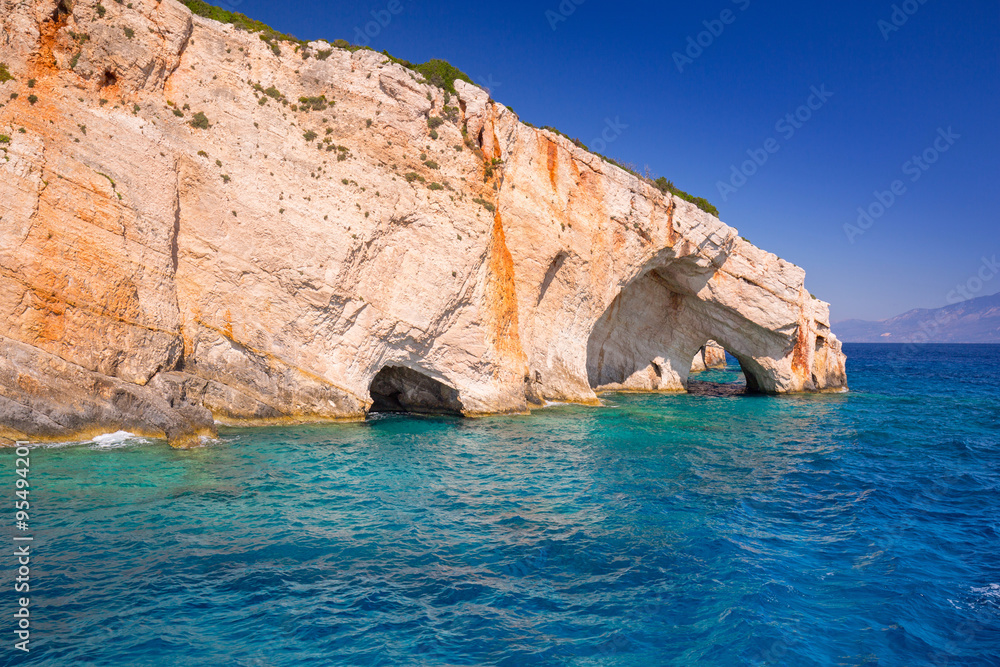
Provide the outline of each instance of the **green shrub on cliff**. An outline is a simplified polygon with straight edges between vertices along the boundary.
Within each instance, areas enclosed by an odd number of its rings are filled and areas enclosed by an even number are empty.
[[[0,63],[0,83],[3,83],[15,79],[10,73],[5,63]]]
[[[196,112],[189,124],[196,129],[209,129],[211,126],[207,117],[204,112]]]
[[[495,206],[490,202],[482,198],[477,197],[473,199],[473,202],[478,203],[492,213],[495,212]]]
[[[670,193],[684,200],[694,204],[699,208],[717,217],[719,216],[718,209],[702,197],[695,197],[686,192],[679,189],[674,186],[673,182],[664,177],[660,177],[654,181],[654,185],[665,194]]]
[[[183,0],[184,4],[196,15],[213,20],[232,25],[238,29],[252,33],[263,33],[264,41],[279,40],[295,42],[300,42],[296,38],[290,35],[280,33],[263,23],[252,19],[242,14],[228,11],[219,7],[214,6],[200,0]]]
[[[324,94],[316,97],[308,97],[304,96],[299,98],[299,109],[303,111],[307,111],[311,109],[313,111],[322,111],[327,109],[329,104]]]
[[[438,59],[432,59],[420,65],[414,65],[404,61],[400,63],[406,67],[423,75],[429,84],[443,89],[451,94],[457,94],[454,85],[454,81],[459,79],[471,84],[473,83],[469,76],[446,61]]]

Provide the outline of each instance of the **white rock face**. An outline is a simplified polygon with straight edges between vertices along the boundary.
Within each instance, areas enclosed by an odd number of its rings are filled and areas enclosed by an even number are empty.
[[[372,403],[372,381],[388,367],[380,386],[404,403],[430,397],[465,415],[522,412],[545,399],[596,403],[598,389],[683,391],[696,354],[711,338],[738,357],[752,387],[773,394],[845,388],[844,356],[829,329],[827,305],[809,297],[802,270],[741,240],[734,229],[552,133],[528,127],[477,87],[456,80],[457,98],[375,52],[280,43],[277,53],[257,36],[195,16],[174,0],[99,4],[93,0],[0,0],[0,58],[14,78],[0,86],[0,187],[0,438],[61,438],[122,429],[186,444],[214,430],[213,422],[250,424],[362,418]],[[432,137],[430,117],[445,119]]]

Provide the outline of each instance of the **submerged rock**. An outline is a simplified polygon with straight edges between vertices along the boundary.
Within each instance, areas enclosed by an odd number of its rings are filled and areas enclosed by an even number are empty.
[[[0,245],[0,438],[60,438],[121,429],[189,444],[221,423],[251,424],[363,418],[381,391],[372,382],[387,367],[393,391],[403,396],[431,396],[448,410],[468,415],[520,412],[548,400],[596,403],[598,390],[683,391],[695,356],[712,339],[739,358],[751,390],[780,393],[842,389],[846,384],[843,353],[829,327],[828,305],[809,296],[801,269],[753,246],[717,218],[554,134],[528,126],[474,85],[455,80],[453,95],[377,52],[274,41],[196,16],[175,0],[116,3],[0,0],[0,58],[13,78],[0,87]]]

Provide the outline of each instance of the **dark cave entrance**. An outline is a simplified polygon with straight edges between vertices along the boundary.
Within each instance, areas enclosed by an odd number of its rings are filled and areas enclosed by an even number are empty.
[[[393,366],[385,366],[372,380],[369,391],[373,402],[368,412],[425,414],[430,415],[462,415],[463,407],[457,390],[420,372],[405,367]]]

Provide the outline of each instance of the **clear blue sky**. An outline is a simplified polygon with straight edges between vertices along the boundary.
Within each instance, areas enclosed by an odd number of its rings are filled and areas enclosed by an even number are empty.
[[[834,321],[849,318],[881,319],[912,308],[945,306],[947,293],[977,274],[984,256],[1000,255],[1000,3],[996,0],[902,0],[893,24],[893,1],[857,0],[817,3],[752,0],[630,3],[584,0],[559,1],[486,3],[397,0],[400,9],[368,45],[414,62],[443,57],[492,90],[493,96],[535,125],[552,125],[592,146],[610,118],[628,126],[603,152],[672,179],[680,187],[715,202],[724,220],[753,242],[807,269],[809,291],[832,303]],[[391,1],[245,0],[227,4],[218,3],[302,38],[359,40],[355,34]],[[898,179],[906,191],[851,244],[843,225],[856,223],[859,207],[869,208]],[[767,162],[724,200],[717,183],[731,179],[731,167],[750,159],[746,151],[762,149],[773,138]],[[833,93],[824,103],[815,97],[807,122],[776,124],[809,100],[812,86]],[[711,25],[719,35],[700,35],[704,49],[679,68],[675,56],[720,16],[730,22]],[[979,296],[1000,291],[999,274],[984,284]],[[935,164],[905,164],[928,149]],[[941,127],[959,136],[937,142],[942,154],[933,149]]]

